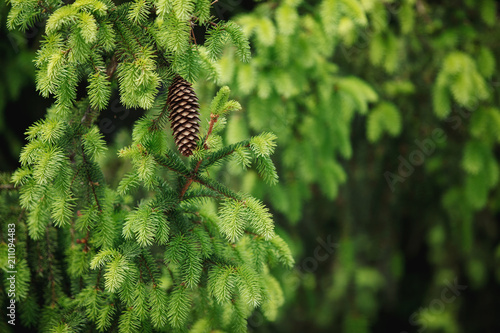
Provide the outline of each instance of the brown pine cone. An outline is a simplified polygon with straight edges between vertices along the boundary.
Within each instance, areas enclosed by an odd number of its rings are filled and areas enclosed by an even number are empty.
[[[178,148],[182,155],[186,156],[190,156],[195,148],[198,138],[200,123],[200,117],[198,99],[191,84],[178,75],[177,75],[170,86],[167,99],[169,114],[169,118],[175,141]]]

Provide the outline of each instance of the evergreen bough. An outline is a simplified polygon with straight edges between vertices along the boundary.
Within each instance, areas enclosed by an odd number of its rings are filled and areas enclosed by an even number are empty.
[[[26,30],[40,20],[46,20],[45,35],[35,61],[37,88],[43,96],[56,98],[44,119],[33,124],[26,132],[28,141],[20,156],[21,167],[13,174],[12,181],[19,190],[20,208],[6,222],[17,218],[17,273],[16,296],[21,324],[43,332],[86,332],[90,331],[137,332],[168,331],[209,331],[217,329],[233,332],[246,331],[246,319],[260,306],[265,316],[272,320],[283,301],[282,290],[269,269],[276,263],[291,267],[293,259],[285,242],[275,233],[272,216],[262,202],[246,194],[235,192],[219,181],[210,177],[209,168],[225,162],[231,157],[247,169],[253,160],[260,175],[271,184],[277,181],[277,174],[271,159],[276,137],[268,132],[228,146],[223,145],[217,133],[224,129],[226,113],[241,109],[239,103],[229,99],[229,87],[222,87],[210,106],[210,120],[190,158],[184,158],[172,148],[174,139],[164,130],[168,127],[167,88],[177,74],[192,82],[202,74],[217,81],[218,74],[215,62],[227,41],[231,41],[243,62],[249,59],[249,45],[238,25],[232,22],[215,22],[210,15],[210,1],[136,0],[117,5],[111,0],[78,0],[68,4],[58,0],[9,0],[11,7],[7,24],[10,29]],[[108,149],[96,123],[100,111],[106,109],[113,89],[119,89],[121,103],[126,107],[146,109],[146,114],[133,125],[132,144],[119,150],[119,156],[130,161],[132,167],[114,190],[108,183],[98,162]],[[193,30],[196,24],[207,30],[207,47],[197,44]],[[7,249],[3,243],[0,247],[4,259]],[[82,98],[80,92],[85,85],[87,94]],[[1,293],[3,305],[7,294]]]

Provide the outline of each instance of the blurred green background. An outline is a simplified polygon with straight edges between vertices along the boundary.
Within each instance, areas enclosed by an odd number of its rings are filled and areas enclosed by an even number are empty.
[[[201,79],[195,86],[204,107],[221,84],[230,86],[235,99],[242,103],[244,111],[229,118],[225,139],[230,144],[262,131],[270,131],[278,135],[278,148],[274,156],[281,182],[272,188],[261,181],[255,173],[231,167],[221,170],[219,176],[236,189],[246,191],[265,200],[272,209],[278,228],[293,249],[297,264],[293,270],[278,272],[286,301],[275,322],[269,323],[257,312],[249,320],[249,329],[258,332],[500,332],[500,323],[496,313],[500,308],[500,260],[498,168],[500,152],[500,80],[497,62],[500,52],[499,0],[430,1],[420,0],[390,1],[374,0],[272,1],[246,2],[239,0],[219,0],[212,13],[219,18],[237,20],[251,40],[253,58],[249,64],[239,63],[233,49],[228,47],[219,63],[220,75],[218,85]],[[0,171],[12,172],[16,167],[26,128],[43,115],[51,102],[35,92],[33,58],[43,32],[43,23],[24,34],[5,30],[6,3],[1,0],[0,79]],[[97,120],[109,143],[119,146],[129,141],[131,126],[143,111],[126,109],[113,101]],[[120,166],[115,155],[109,155],[105,172],[110,182]]]

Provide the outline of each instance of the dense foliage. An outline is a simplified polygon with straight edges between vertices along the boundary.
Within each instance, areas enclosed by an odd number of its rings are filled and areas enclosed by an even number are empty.
[[[172,331],[224,329],[228,331],[246,331],[246,320],[257,307],[272,321],[283,301],[281,288],[269,268],[279,264],[291,267],[293,259],[286,243],[275,232],[272,216],[262,202],[247,194],[233,191],[209,174],[231,157],[245,169],[255,164],[257,172],[269,183],[276,183],[277,175],[270,157],[274,150],[276,136],[267,132],[230,145],[223,144],[219,135],[224,128],[226,116],[241,109],[240,103],[229,99],[230,88],[222,87],[207,107],[210,116],[191,158],[183,160],[167,130],[169,111],[175,101],[167,102],[168,87],[177,74],[192,82],[199,74],[214,77],[214,62],[226,42],[231,41],[243,61],[249,61],[249,45],[239,27],[233,22],[216,22],[210,15],[210,2],[205,0],[193,2],[139,1],[117,4],[111,1],[79,0],[66,5],[62,1],[12,1],[7,23],[8,28],[26,30],[39,20],[46,20],[45,34],[35,59],[37,89],[44,97],[56,97],[45,117],[31,125],[26,132],[28,142],[21,151],[19,168],[12,175],[13,190],[2,195],[2,242],[0,246],[5,287],[0,303],[10,304],[12,298],[18,303],[17,326],[2,322],[2,332],[22,326],[45,332],[114,331],[124,332]],[[134,123],[130,143],[117,151],[118,157],[128,160],[128,171],[115,186],[110,186],[103,172],[107,145],[96,123],[100,111],[109,106],[112,90],[117,87],[122,106],[148,110]],[[206,47],[197,44],[192,30],[195,25],[207,28]],[[15,261],[8,257],[15,237]],[[15,271],[15,288],[11,288],[11,271]],[[16,188],[19,192],[20,207],[16,207]]]
[[[486,313],[500,304],[489,295],[499,291],[499,234],[498,149],[500,126],[498,58],[500,54],[499,42],[498,3],[492,0],[447,2],[416,1],[324,0],[319,2],[286,0],[259,4],[253,11],[235,17],[253,46],[253,60],[249,63],[238,63],[232,48],[227,49],[220,61],[222,83],[232,86],[246,112],[228,122],[227,142],[237,141],[250,133],[272,129],[278,138],[278,149],[274,156],[281,182],[273,188],[255,180],[255,175],[229,170],[241,175],[241,187],[268,201],[285,222],[296,249],[298,263],[292,275],[285,271],[282,279],[288,304],[279,326],[281,331],[334,329],[342,332],[393,331],[465,332],[499,328],[497,321]],[[467,287],[455,291],[453,301],[446,302],[440,298],[455,284]],[[336,246],[322,247],[327,239]]]
[[[79,0],[56,11],[63,1],[11,1],[7,26],[23,30],[36,21],[47,33],[36,56],[37,88],[43,95],[57,98],[47,117],[27,130],[29,142],[20,155],[22,166],[12,177],[20,186],[22,208],[7,175],[1,181],[2,242],[6,242],[6,223],[16,222],[18,239],[18,279],[22,298],[19,309],[21,324],[28,326],[47,322],[56,331],[96,328],[104,330],[124,330],[140,322],[147,328],[186,326],[192,332],[245,330],[268,332],[497,332],[500,326],[493,310],[500,308],[499,178],[500,102],[498,1],[492,0],[427,1],[423,0],[279,0],[254,3],[218,0],[210,10],[209,1],[137,0],[133,1]],[[206,120],[198,150],[190,160],[180,160],[166,127],[165,96],[175,73],[194,83]],[[5,60],[19,69],[19,81],[2,83],[0,93],[15,99],[22,84],[31,80],[29,47],[18,32],[10,32],[8,43],[19,47],[19,53],[6,52]],[[143,111],[126,109],[120,105],[149,109],[132,127],[119,130],[109,119],[135,120]],[[70,200],[65,194],[65,177],[75,177]],[[277,237],[264,202],[268,203],[277,221]],[[297,264],[290,270],[293,261],[284,241],[290,245]],[[111,142],[106,152],[100,132]],[[29,189],[50,193],[50,206],[41,193]],[[128,287],[131,281],[139,287],[132,292]],[[228,86],[237,102],[228,100],[229,90]],[[211,15],[232,19],[220,22]],[[57,119],[67,120],[61,128]]]

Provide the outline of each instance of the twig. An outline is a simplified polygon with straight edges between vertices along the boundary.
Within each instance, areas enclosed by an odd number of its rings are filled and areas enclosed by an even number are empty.
[[[151,271],[148,265],[146,260],[142,254],[139,257],[142,261],[143,264],[146,268],[147,269],[153,283],[153,286],[156,287],[157,287],[157,284]]]
[[[82,243],[86,244],[84,246],[83,252],[88,253],[89,249],[88,245],[88,241],[90,234],[90,230],[87,230],[87,232],[85,237],[82,241]]]
[[[110,63],[107,68],[106,71],[107,77],[108,75],[108,80],[112,81],[111,80],[111,76],[112,77],[117,68],[118,62],[116,56],[116,54],[113,54]]]
[[[237,201],[240,201],[241,199],[234,195],[228,195],[227,193],[223,193],[221,192],[211,185],[198,178],[196,178],[192,180],[197,183],[201,184],[217,193],[218,193],[224,197],[229,197]]]
[[[18,189],[18,187],[12,184],[0,184],[0,189],[4,189],[9,190],[14,189]]]
[[[192,183],[200,167],[203,160],[201,158],[197,163],[191,175],[187,180],[181,192],[179,199],[179,201],[181,201],[189,187]],[[214,125],[217,121],[219,117],[219,115],[211,114],[210,118],[211,118],[209,125],[209,128],[205,137],[203,144],[204,150],[208,149],[207,142],[209,137],[213,130]]]
[[[70,187],[72,187],[75,180],[81,170],[83,166],[84,165],[80,165],[77,171],[73,177],[70,184]]]
[[[212,133],[213,129],[213,128],[219,117],[219,115],[217,115],[211,114],[210,118],[211,118],[208,131],[203,144],[204,149],[208,149],[207,143],[209,135]]]
[[[97,276],[95,288],[96,290],[100,290],[99,287],[100,280],[101,276],[101,272],[102,268],[100,268],[97,274]]]
[[[196,38],[194,33],[194,29],[193,29],[195,24],[192,21],[191,23],[191,36],[193,40],[193,44],[196,45],[197,43]]]
[[[160,120],[164,115],[167,110],[167,108],[169,104],[166,102],[159,115],[154,119],[152,119],[152,123],[150,127],[150,130],[159,130],[158,124]]]
[[[87,169],[86,171],[87,175],[87,179],[89,183],[98,209],[101,214],[103,213],[102,208],[99,202],[95,188],[95,185],[90,176],[89,170]],[[86,254],[89,250],[88,243],[88,241],[90,234],[90,232],[87,228],[87,231],[85,239],[81,241],[86,245],[83,250]],[[85,152],[82,148],[82,156],[84,163],[88,165],[88,163],[85,154]]]

